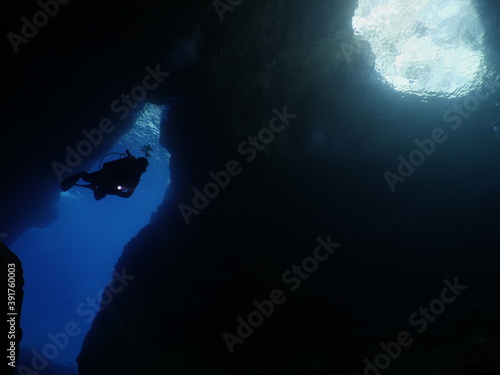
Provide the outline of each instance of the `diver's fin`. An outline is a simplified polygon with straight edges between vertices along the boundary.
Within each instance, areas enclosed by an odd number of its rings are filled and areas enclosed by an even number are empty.
[[[60,185],[62,190],[65,191],[66,191],[73,187],[78,181],[81,178],[87,174],[87,172],[81,172],[71,176],[70,176],[63,180]]]

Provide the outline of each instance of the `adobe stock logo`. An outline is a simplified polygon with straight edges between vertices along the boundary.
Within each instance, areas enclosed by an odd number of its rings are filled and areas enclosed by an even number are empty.
[[[96,297],[87,297],[86,301],[79,304],[76,309],[76,314],[81,318],[85,317],[84,322],[71,320],[62,326],[58,332],[48,332],[46,342],[44,346],[38,349],[33,348],[31,351],[32,356],[30,363],[21,364],[17,366],[17,372],[21,375],[44,375],[51,361],[57,362],[56,359],[70,344],[75,338],[84,332],[83,328],[92,322],[96,315],[106,309],[113,299],[125,289],[137,276],[127,274],[125,267],[123,267],[120,272],[113,270],[113,278],[109,285],[97,293]]]
[[[67,145],[65,148],[66,152],[65,163],[55,160],[50,164],[60,183],[63,179],[63,175],[70,173],[81,164],[85,157],[89,156],[103,142],[105,135],[111,134],[116,128],[111,118],[105,117],[100,120],[97,126],[89,131],[86,129],[82,130],[83,139],[74,147]],[[118,117],[121,121],[127,118],[138,105],[146,100],[150,91],[155,90],[171,73],[161,71],[161,64],[157,64],[155,69],[149,66],[145,68],[147,73],[142,80],[142,84],[134,87],[130,92],[121,94],[120,98],[113,101],[110,105],[111,113],[120,114]]]
[[[446,279],[443,282],[445,286],[438,297],[432,300],[426,307],[420,306],[418,311],[414,312],[409,316],[408,320],[410,327],[416,327],[416,332],[420,334],[424,333],[428,328],[429,324],[434,323],[440,315],[444,313],[448,305],[456,301],[456,300],[469,286],[460,284],[456,276],[452,282]],[[398,359],[402,353],[404,348],[408,347],[413,344],[414,338],[409,331],[400,331],[392,342],[387,343],[381,342],[379,347],[383,350],[372,360],[365,358],[363,375],[381,375],[383,370],[388,369],[394,361]]]
[[[396,191],[396,184],[402,184],[421,166],[435,153],[438,146],[446,142],[450,138],[446,130],[441,127],[437,127],[432,130],[430,137],[423,140],[415,139],[414,142],[417,147],[405,158],[402,154],[397,157],[399,163],[396,173],[389,171],[384,172],[383,176],[392,194]],[[445,123],[453,123],[451,128],[454,132],[461,127],[464,119],[467,119],[480,108],[480,104],[495,94],[500,86],[500,82],[495,79],[487,78],[483,84],[482,90],[476,89],[474,93],[464,98],[461,104],[457,103],[450,107],[443,115],[443,119]]]
[[[254,331],[263,325],[265,321],[273,315],[277,307],[285,303],[288,297],[285,288],[275,288],[269,294],[269,299],[265,299],[260,301],[256,300],[252,302],[252,311],[244,318],[239,315],[236,319],[237,326],[234,333],[224,332],[222,338],[227,348],[232,355],[235,351],[235,347],[237,344],[241,345],[253,335]],[[333,242],[330,234],[325,239],[318,237],[316,238],[317,244],[309,256],[303,259],[300,265],[294,265],[283,273],[281,279],[284,285],[288,286],[289,294],[298,290],[304,281],[309,279],[311,275],[317,271],[321,264],[330,258],[335,251],[342,244]]]
[[[71,0],[41,0],[37,2],[41,9],[34,14],[31,20],[24,16],[21,20],[23,24],[21,28],[21,32],[22,36],[12,32],[8,33],[7,37],[15,53],[18,54],[20,50],[19,47],[22,44],[26,44],[38,34],[40,29],[46,26],[51,18],[53,18],[60,12],[60,5],[67,5]]]
[[[227,3],[221,0],[215,0],[212,4],[212,5],[217,13],[221,22],[225,21],[224,20],[224,13],[228,11],[233,12],[235,8],[236,7],[240,5],[244,1],[242,0],[227,0]]]
[[[191,224],[191,215],[199,215],[201,211],[207,208],[212,200],[216,199],[223,190],[227,188],[230,183],[234,178],[242,173],[244,169],[242,163],[237,160],[230,160],[226,165],[224,169],[217,172],[210,171],[209,174],[210,179],[201,190],[197,188],[192,189],[193,195],[191,206],[185,203],[181,203],[177,206],[186,224]],[[246,141],[241,142],[237,148],[239,155],[245,156],[245,162],[250,163],[273,142],[278,134],[284,131],[287,127],[298,115],[289,113],[287,106],[284,106],[282,112],[275,108],[273,110],[274,116],[270,121],[268,125],[260,129],[256,136],[249,136]]]

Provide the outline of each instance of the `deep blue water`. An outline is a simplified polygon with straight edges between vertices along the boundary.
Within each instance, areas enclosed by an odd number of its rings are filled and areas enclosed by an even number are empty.
[[[128,200],[113,195],[96,202],[90,189],[75,187],[61,194],[57,207],[60,217],[46,229],[31,228],[10,246],[23,260],[25,276],[25,298],[23,306],[22,326],[24,333],[22,344],[23,354],[32,358],[34,353],[26,353],[31,347],[42,353],[47,344],[52,343],[48,335],[63,332],[70,321],[78,325],[75,331],[80,333],[70,339],[66,347],[60,348],[52,361],[76,367],[76,359],[85,336],[90,327],[95,309],[91,306],[100,301],[103,288],[111,281],[113,268],[127,242],[150,221],[150,217],[163,200],[169,180],[168,164],[170,155],[159,143],[159,122],[165,108],[147,104],[139,115],[132,130],[120,139],[109,152],[123,153],[127,148],[135,157],[144,156],[140,149],[145,145],[151,145],[153,149],[147,170],[133,195]],[[110,155],[103,162],[110,161],[119,156]],[[99,169],[98,163],[88,172]]]

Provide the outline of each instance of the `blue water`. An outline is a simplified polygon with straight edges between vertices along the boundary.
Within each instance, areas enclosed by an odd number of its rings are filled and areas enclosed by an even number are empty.
[[[30,228],[10,247],[23,261],[25,280],[25,296],[21,323],[23,331],[22,350],[29,351],[27,347],[36,349],[39,353],[48,353],[55,362],[76,367],[76,360],[85,336],[91,326],[93,315],[87,312],[96,310],[91,305],[100,301],[102,291],[112,278],[112,270],[125,245],[143,227],[149,223],[151,215],[163,200],[169,181],[169,154],[159,143],[159,123],[165,108],[146,104],[140,113],[132,130],[120,139],[109,152],[123,153],[127,148],[135,157],[144,156],[140,149],[145,145],[151,145],[153,149],[147,170],[133,195],[128,200],[113,195],[96,202],[90,189],[75,187],[61,194],[57,207],[60,217],[46,229]],[[67,344],[61,339],[57,353],[50,349],[52,342],[48,334],[56,335],[64,330],[69,322],[75,322],[77,335],[70,338]],[[117,155],[107,157],[104,162],[113,160]],[[99,169],[98,162],[89,172]],[[28,353],[29,358],[33,358],[33,353]]]

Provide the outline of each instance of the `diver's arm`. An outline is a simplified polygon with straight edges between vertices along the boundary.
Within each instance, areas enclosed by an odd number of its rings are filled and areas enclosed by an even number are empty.
[[[125,191],[119,190],[115,193],[117,195],[124,198],[128,198],[132,195],[140,181],[140,179],[139,178],[136,182],[129,186],[127,186]]]

